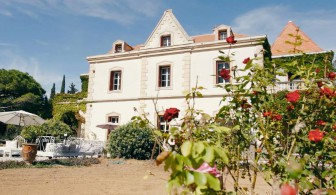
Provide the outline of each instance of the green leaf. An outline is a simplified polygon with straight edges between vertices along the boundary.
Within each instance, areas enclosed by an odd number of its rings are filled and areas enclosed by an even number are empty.
[[[224,149],[220,148],[217,148],[216,146],[215,150],[217,154],[223,162],[224,164],[228,164],[229,159],[228,158],[227,153]]]
[[[194,177],[194,178],[196,185],[201,186],[205,186],[207,182],[207,178],[205,174],[203,173],[195,172],[193,173]]]
[[[185,181],[186,185],[194,184],[193,183],[195,182],[194,175],[188,171],[184,171],[187,172],[184,174],[186,174],[185,178],[186,176],[186,183]]]
[[[212,189],[216,191],[222,190],[221,189],[220,187],[220,183],[219,179],[218,179],[213,176],[209,174],[205,174],[207,179],[207,186]]]
[[[208,162],[209,163],[213,161],[215,156],[215,153],[213,148],[211,147],[207,147],[206,150],[205,156],[203,157],[204,161]]]
[[[186,157],[190,155],[193,144],[192,142],[188,141],[187,141],[183,143],[181,147],[181,151],[182,155]]]

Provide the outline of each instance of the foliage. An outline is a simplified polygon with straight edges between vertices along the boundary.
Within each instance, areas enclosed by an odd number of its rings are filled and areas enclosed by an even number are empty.
[[[87,92],[88,90],[88,88],[89,76],[85,74],[86,75],[82,75],[80,76],[81,82],[81,91],[83,92]]]
[[[24,73],[17,70],[10,70],[0,69],[0,107],[3,111],[22,110],[40,115],[44,118],[46,116],[42,115],[52,111],[50,110],[48,111],[45,104],[45,91],[40,84],[36,82],[34,78],[27,73]]]
[[[24,127],[24,128],[21,133],[21,136],[30,141],[34,142],[35,140],[38,136],[42,136],[49,135],[57,137],[64,135],[64,134],[73,135],[74,133],[70,128],[70,127],[61,121],[56,120],[52,119],[53,120],[48,120],[44,123],[41,125],[33,125]]]
[[[76,135],[80,135],[79,128],[80,123],[84,123],[85,122],[85,118],[84,117],[80,115],[80,111],[85,112],[86,108],[86,102],[82,99],[86,98],[87,94],[86,92],[78,92],[80,93],[70,94],[57,94],[53,100],[52,102],[53,104],[53,116],[55,120],[60,120],[68,124],[74,132],[78,131]]]
[[[15,138],[16,136],[20,134],[21,127],[14,125],[8,125],[4,124],[0,126],[0,128],[6,129],[5,131],[1,132],[0,133],[0,140],[11,140]]]
[[[69,87],[68,94],[75,94],[78,90],[77,88],[76,90],[75,84],[72,82]]]
[[[109,152],[111,153],[111,157],[119,157],[129,159],[137,159],[141,160],[150,159],[152,150],[154,146],[154,140],[151,129],[147,127],[140,127],[135,124],[129,123],[119,127],[111,132],[109,140]]]
[[[55,84],[54,82],[53,84],[50,95],[50,99],[51,101],[54,97],[56,93],[56,89]]]
[[[311,194],[315,190],[336,190],[336,172],[335,168],[336,156],[336,113],[334,109],[336,104],[336,75],[333,71],[331,64],[333,52],[321,54],[303,54],[279,60],[274,62],[266,57],[262,65],[258,63],[260,59],[247,56],[243,62],[246,66],[242,69],[234,68],[222,76],[233,78],[227,84],[218,86],[225,90],[222,101],[223,104],[214,118],[195,108],[195,99],[204,97],[201,93],[202,87],[195,86],[186,96],[186,100],[188,107],[185,112],[185,116],[181,118],[182,123],[181,127],[170,127],[169,134],[162,134],[157,130],[154,134],[160,142],[162,148],[168,148],[158,156],[157,163],[165,162],[165,171],[170,169],[171,173],[168,184],[170,190],[181,189],[185,192],[200,194],[227,193],[225,183],[218,185],[224,177],[232,177],[234,184],[234,193],[243,194],[254,194],[258,174],[263,175],[266,182],[270,184],[275,192],[280,190],[279,184],[283,184],[282,190],[288,190],[290,186],[295,186],[298,193]],[[286,76],[289,71],[292,75],[291,80],[299,76],[301,83],[299,90],[294,92],[284,91],[278,92],[276,84],[279,76]],[[199,172],[204,162],[208,163],[213,169],[217,167],[222,171],[222,177],[218,179],[211,175],[209,171]],[[240,179],[246,177],[250,183],[251,188],[248,190],[241,188]],[[147,124],[149,120],[144,115],[140,117],[133,117],[138,124]],[[165,144],[166,139],[173,139],[174,143],[169,148]],[[219,57],[229,59],[230,55]]]
[[[6,161],[0,162],[0,170],[4,169],[21,168],[43,168],[57,166],[61,165],[64,166],[89,166],[93,164],[98,164],[100,163],[99,159],[95,158],[70,158],[66,159],[53,159],[42,161],[36,161],[31,165],[29,165],[22,161]]]
[[[63,75],[63,77],[61,87],[60,93],[63,94],[65,93],[65,75]]]

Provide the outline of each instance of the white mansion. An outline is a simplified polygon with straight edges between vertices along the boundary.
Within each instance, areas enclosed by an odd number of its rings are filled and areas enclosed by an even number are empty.
[[[189,36],[170,10],[166,10],[162,17],[145,43],[138,46],[131,46],[122,40],[115,41],[111,50],[106,54],[88,57],[89,67],[89,81],[86,113],[85,134],[87,138],[106,141],[109,130],[99,128],[98,125],[110,122],[119,125],[130,122],[132,117],[141,113],[146,113],[148,118],[154,124],[160,123],[160,116],[156,116],[154,100],[157,100],[156,108],[162,115],[164,110],[171,107],[175,107],[181,110],[180,116],[184,115],[183,111],[186,107],[184,93],[197,85],[206,88],[202,93],[204,97],[196,100],[196,107],[211,115],[215,114],[219,109],[224,90],[216,86],[219,84],[224,86],[227,81],[223,80],[218,74],[221,69],[229,69],[233,66],[244,68],[243,60],[248,57],[252,58],[259,57],[263,60],[263,44],[266,39],[266,35],[258,36],[249,36],[236,33],[230,26],[220,25],[215,28],[211,34]],[[219,60],[218,56],[223,55],[218,51],[222,51],[226,54],[235,53],[231,57],[232,63]],[[236,44],[231,45],[226,42],[226,37],[235,35]],[[263,63],[261,59],[259,63]]]

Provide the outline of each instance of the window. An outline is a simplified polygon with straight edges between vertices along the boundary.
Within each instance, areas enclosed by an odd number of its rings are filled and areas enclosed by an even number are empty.
[[[157,125],[161,131],[165,132],[169,132],[169,126],[168,124],[164,119],[162,115],[159,115],[158,118],[158,122],[157,120],[158,124]]]
[[[115,47],[115,53],[119,53],[122,52],[122,44],[116,44]]]
[[[109,115],[108,120],[109,123],[118,124],[119,122],[119,116],[110,116]]]
[[[159,83],[159,87],[169,87],[170,85],[170,79],[171,81],[170,77],[171,73],[170,75],[170,66],[160,66],[159,69],[159,80],[158,78]]]
[[[111,71],[110,76],[110,85],[109,87],[110,91],[121,90],[121,71]]]
[[[221,40],[226,40],[227,36],[227,30],[222,30],[218,32],[218,39]]]
[[[171,36],[169,35],[165,35],[167,36],[162,36],[161,39],[161,46],[171,46]]]
[[[217,84],[228,82],[230,82],[230,79],[228,79],[224,80],[220,75],[221,70],[224,69],[230,70],[230,66],[229,62],[219,61],[217,61],[216,64],[216,75],[217,81],[216,79]]]

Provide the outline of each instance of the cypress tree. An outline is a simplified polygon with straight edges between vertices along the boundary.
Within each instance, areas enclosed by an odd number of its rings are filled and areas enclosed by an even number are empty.
[[[52,100],[54,98],[56,91],[55,87],[55,83],[53,83],[53,86],[51,90],[50,97],[49,99]]]
[[[62,94],[66,93],[65,92],[65,75],[63,75],[63,78],[60,92]]]

